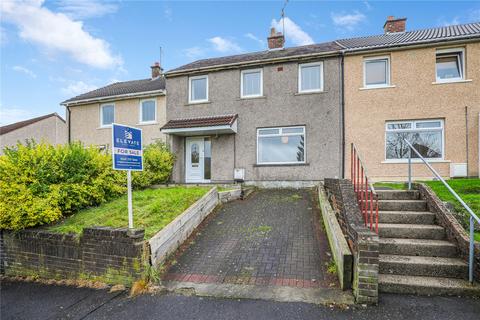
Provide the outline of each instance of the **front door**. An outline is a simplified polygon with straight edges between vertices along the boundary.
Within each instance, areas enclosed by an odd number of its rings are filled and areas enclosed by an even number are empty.
[[[205,179],[205,137],[187,137],[186,140],[186,183],[201,183],[208,182],[209,179]]]

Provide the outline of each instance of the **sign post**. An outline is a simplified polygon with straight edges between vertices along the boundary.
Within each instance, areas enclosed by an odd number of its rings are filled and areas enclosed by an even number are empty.
[[[127,126],[118,124],[112,124],[112,149],[113,169],[127,171],[127,186],[128,208],[128,214],[129,228],[133,229],[133,215],[131,171],[143,171],[143,159],[142,136],[142,130],[137,128]]]

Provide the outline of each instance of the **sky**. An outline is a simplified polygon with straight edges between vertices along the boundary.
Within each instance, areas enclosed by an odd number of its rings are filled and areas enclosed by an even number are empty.
[[[199,1],[69,0],[0,0],[0,126],[53,112],[65,115],[64,107],[59,104],[63,101],[77,95],[114,82],[148,78],[152,63],[160,60],[160,47],[162,48],[161,63],[166,71],[198,59],[265,50],[267,37],[272,26],[282,31],[281,11],[285,1]],[[289,0],[285,10],[286,46],[298,46],[344,38],[380,34],[387,16],[407,17],[407,30],[411,30],[480,21],[480,1],[301,1]]]

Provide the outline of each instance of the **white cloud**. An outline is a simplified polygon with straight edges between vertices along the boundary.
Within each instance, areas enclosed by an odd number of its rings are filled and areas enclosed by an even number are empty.
[[[41,46],[52,52],[61,52],[69,54],[72,58],[81,63],[98,68],[110,68],[120,66],[123,64],[121,57],[113,55],[110,50],[109,45],[105,40],[94,37],[84,30],[83,22],[79,21],[75,21],[63,13],[56,13],[43,6],[43,0],[32,1],[24,0],[15,2],[7,1],[0,1],[0,9],[3,20],[11,23],[17,26],[21,38],[25,40]]]
[[[366,16],[363,14],[357,11],[353,12],[355,13],[331,13],[331,17],[333,22],[335,26],[342,28],[344,28],[350,31],[354,30],[358,25],[366,20]]]
[[[206,50],[204,48],[197,46],[193,47],[191,47],[183,50],[183,54],[189,58],[190,59],[196,59],[205,55],[206,54]]]
[[[71,18],[76,20],[78,19],[82,19],[99,17],[116,12],[118,8],[116,5],[110,2],[103,2],[96,0],[60,0],[58,3],[59,10],[64,13]]]
[[[23,73],[27,75],[32,78],[36,78],[37,76],[34,72],[27,68],[22,66],[16,65],[12,67],[13,70],[17,72]]]
[[[0,123],[1,125],[5,125],[25,120],[37,116],[31,112],[31,111],[19,108],[6,108],[0,107]]]
[[[8,39],[6,31],[3,27],[0,26],[0,45],[3,45],[7,43],[8,41]]]
[[[460,24],[460,18],[457,16],[456,16],[450,20],[440,19],[440,24],[443,26],[457,25]]]
[[[232,41],[221,37],[217,36],[209,39],[208,40],[212,45],[214,50],[222,53],[233,52],[238,52],[242,51],[242,50],[239,45]]]
[[[363,3],[368,11],[372,10],[372,5],[367,1],[363,1]]]
[[[62,88],[62,93],[69,96],[76,96],[96,89],[97,87],[98,86],[91,85],[86,83],[82,81],[71,82],[67,87]]]
[[[261,48],[265,48],[266,46],[266,41],[259,38],[253,34],[252,33],[248,33],[244,36],[258,43]]]
[[[315,43],[312,38],[309,34],[302,30],[300,26],[297,25],[294,21],[287,17],[285,17],[285,34],[286,40],[290,40],[294,45],[307,45]],[[275,20],[274,18],[271,22],[271,27],[275,27],[277,31],[283,30],[283,19]]]
[[[475,9],[470,11],[469,17],[472,22],[476,22],[480,21],[480,9]]]
[[[164,9],[163,14],[165,19],[169,20],[167,21],[172,21],[173,17],[173,11],[170,7],[166,6]]]

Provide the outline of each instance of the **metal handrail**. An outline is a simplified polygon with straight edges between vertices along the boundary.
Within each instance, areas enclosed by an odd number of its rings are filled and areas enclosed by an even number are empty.
[[[469,220],[470,224],[470,233],[469,256],[469,281],[473,284],[473,269],[474,247],[474,219],[480,224],[480,219],[472,210],[463,200],[448,184],[440,175],[423,157],[407,139],[403,138],[409,147],[423,162],[427,166],[437,179],[443,183],[448,190],[462,205],[467,211],[471,215]],[[412,161],[411,152],[409,152],[408,165],[408,187],[411,191],[412,179],[412,167],[411,169]]]
[[[371,230],[375,229],[375,231],[378,235],[378,195],[367,173],[367,171],[355,145],[351,142],[351,179],[360,209],[364,219],[365,225],[366,226],[370,225]],[[374,221],[374,214],[375,216],[375,224]],[[369,219],[369,214],[370,216],[370,222]]]

